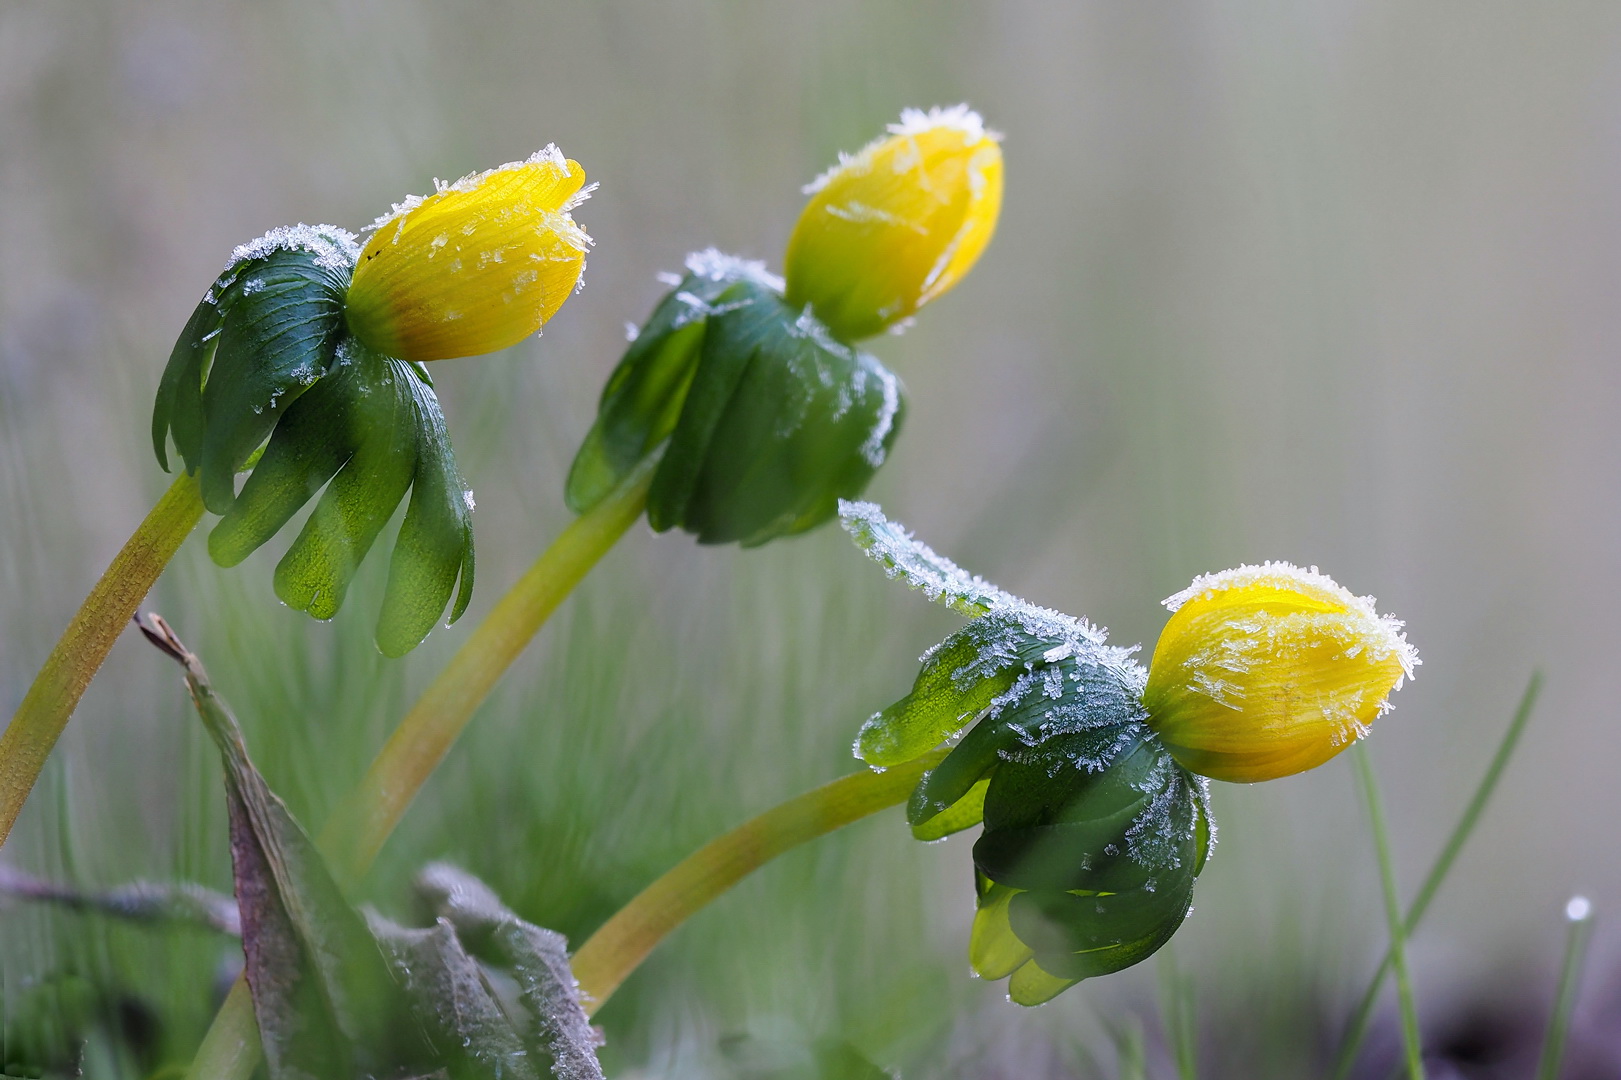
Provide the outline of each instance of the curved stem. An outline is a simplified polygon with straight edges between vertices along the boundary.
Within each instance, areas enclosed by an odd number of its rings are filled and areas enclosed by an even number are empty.
[[[571,591],[641,515],[660,453],[646,457],[608,498],[569,525],[492,609],[394,731],[359,785],[346,798],[317,839],[336,881],[347,887],[363,876],[418,792],[498,680]],[[186,1073],[188,1080],[247,1080],[260,1058],[260,1042],[251,998],[244,979],[239,976]]]
[[[876,812],[905,801],[924,772],[938,764],[946,751],[940,750],[884,772],[866,770],[840,778],[779,805],[705,845],[651,884],[601,926],[574,955],[571,963],[588,1013],[593,1015],[666,935],[748,874],[784,852]]]
[[[117,555],[91,591],[50,654],[0,739],[0,844],[4,843],[50,752],[86,688],[155,581],[202,516],[203,508],[197,477],[183,472],[163,495]]]

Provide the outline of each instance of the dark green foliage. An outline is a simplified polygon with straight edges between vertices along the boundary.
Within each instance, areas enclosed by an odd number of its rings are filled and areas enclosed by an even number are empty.
[[[809,315],[786,306],[777,283],[756,266],[710,252],[689,260],[691,270],[657,307],[605,386],[597,419],[575,459],[565,491],[570,508],[583,514],[608,494],[640,460],[669,440],[649,490],[647,519],[658,532],[680,527],[704,542],[755,545],[810,529],[834,516],[839,499],[857,496],[888,456],[904,414],[904,395],[897,378],[872,357],[837,341]]]
[[[209,537],[210,554],[221,566],[234,566],[277,533],[323,486],[326,492],[276,571],[276,594],[289,605],[324,620],[337,613],[353,574],[408,491],[413,494],[396,546],[376,637],[386,655],[403,656],[430,632],[462,582],[450,621],[460,616],[470,597],[474,569],[470,500],[455,464],[442,413],[424,368],[370,352],[346,334],[342,308],[355,255],[352,238],[340,230],[300,226],[275,232],[241,249],[198,307],[178,341],[160,385],[153,418],[154,448],[167,469],[167,439],[171,434],[188,470],[198,472],[206,507],[223,518]],[[235,492],[236,473],[251,468],[240,495]]]

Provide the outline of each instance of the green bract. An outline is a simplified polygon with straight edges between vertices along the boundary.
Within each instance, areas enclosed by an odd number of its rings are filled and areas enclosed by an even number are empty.
[[[856,755],[877,768],[901,765],[962,734],[953,750],[918,783],[907,810],[916,837],[931,841],[983,822],[984,829],[973,849],[979,906],[969,951],[973,967],[984,978],[1010,977],[1009,994],[1018,1004],[1040,1004],[1081,979],[1115,972],[1145,959],[1171,938],[1190,910],[1193,886],[1214,841],[1205,780],[1178,766],[1146,724],[1141,698],[1147,673],[1127,649],[1107,645],[1104,633],[1083,621],[1028,603],[968,574],[907,534],[871,504],[843,503],[844,526],[887,571],[974,620],[928,653],[911,693],[866,722],[855,741]]]
[[[153,446],[164,469],[171,435],[188,471],[198,473],[205,506],[223,517],[209,537],[209,551],[219,565],[233,566],[269,539],[324,486],[326,491],[275,572],[275,591],[286,604],[324,620],[336,614],[358,565],[407,492],[412,496],[397,540],[377,633],[377,643],[388,656],[402,656],[427,636],[461,582],[451,622],[466,608],[473,582],[472,498],[455,465],[440,406],[424,368],[368,350],[347,332],[343,305],[358,251],[353,235],[332,226],[280,228],[237,250],[182,332],[160,383],[153,416]],[[238,495],[235,474],[252,470]]]
[[[837,340],[808,312],[791,308],[782,300],[782,284],[759,265],[709,251],[689,257],[688,272],[657,306],[605,386],[596,421],[573,463],[565,493],[570,508],[585,513],[616,487],[644,457],[669,440],[649,490],[647,516],[655,531],[681,527],[705,543],[739,542],[748,547],[807,530],[833,517],[840,499],[858,495],[885,460],[898,433],[905,406],[900,381],[874,358]]]

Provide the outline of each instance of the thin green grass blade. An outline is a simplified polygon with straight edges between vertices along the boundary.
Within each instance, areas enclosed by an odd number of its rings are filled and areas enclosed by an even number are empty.
[[[1485,810],[1534,710],[1543,682],[1541,672],[1533,672],[1514,714],[1487,768],[1458,821],[1417,893],[1406,917],[1404,931],[1411,937]],[[1333,1080],[1346,1080],[1365,1039],[1379,992],[1391,967],[1392,957],[1388,950],[1373,976],[1343,1037],[1333,1073]]]
[[[1364,744],[1358,743],[1353,749],[1352,757],[1366,801],[1379,864],[1382,888],[1391,941],[1390,948],[1397,985],[1408,1080],[1424,1080],[1420,1034],[1405,950],[1406,932],[1389,847],[1389,838],[1376,779]]]
[[[1537,1080],[1558,1080],[1564,1049],[1592,926],[1592,908],[1586,897],[1576,896],[1567,903],[1566,916],[1569,923],[1566,947],[1559,984],[1537,1073]]]
[[[1169,1049],[1176,1064],[1178,1080],[1197,1080],[1197,1041],[1194,1005],[1194,991],[1191,977],[1181,971],[1173,949],[1168,947],[1162,953],[1159,968],[1161,1002],[1161,1023]]]

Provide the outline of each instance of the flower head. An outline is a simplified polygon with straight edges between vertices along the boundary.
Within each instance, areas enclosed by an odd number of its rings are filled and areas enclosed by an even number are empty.
[[[591,239],[568,212],[589,194],[582,167],[550,146],[525,160],[462,178],[426,197],[408,199],[379,221],[356,266],[345,306],[348,325],[353,334],[376,352],[414,362],[483,354],[505,348],[538,331],[578,287]]]
[[[919,307],[950,289],[972,267],[994,232],[1002,197],[1002,156],[997,135],[986,130],[979,115],[965,105],[947,109],[905,110],[899,123],[889,125],[889,135],[846,157],[806,189],[812,195],[791,236],[786,255],[787,301],[794,306],[810,305],[817,316],[845,341],[868,337],[912,315]]]
[[[1174,612],[1156,647],[1143,700],[1149,724],[1182,766],[1205,776],[1235,782],[1255,782],[1286,776],[1320,765],[1362,736],[1420,661],[1394,618],[1377,614],[1372,597],[1357,597],[1325,575],[1283,563],[1266,563],[1203,576],[1164,603]]]

